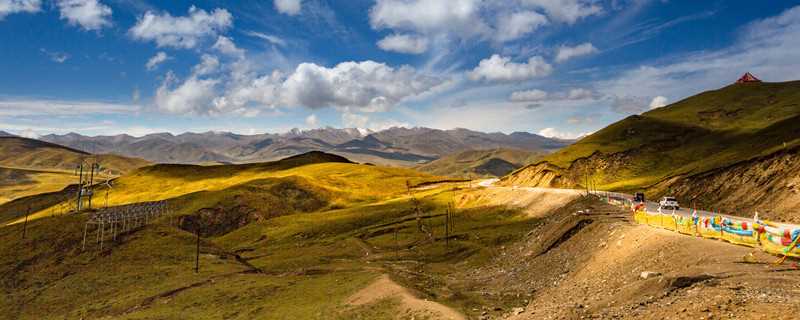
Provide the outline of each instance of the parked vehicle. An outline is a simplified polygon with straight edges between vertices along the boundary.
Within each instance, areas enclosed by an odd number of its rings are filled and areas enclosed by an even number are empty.
[[[662,208],[666,208],[670,209],[679,210],[680,208],[678,201],[673,197],[663,197],[659,203],[659,207]]]
[[[643,203],[646,201],[644,193],[640,192],[638,192],[634,194],[634,198],[633,201],[636,202]]]

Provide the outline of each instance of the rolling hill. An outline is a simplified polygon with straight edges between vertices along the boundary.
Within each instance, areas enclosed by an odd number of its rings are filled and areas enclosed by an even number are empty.
[[[59,170],[71,172],[75,169],[76,164],[85,159],[96,159],[104,169],[103,174],[118,175],[149,164],[149,162],[139,159],[108,154],[94,154],[56,144],[38,140],[18,137],[0,137],[0,166],[11,168],[16,168],[34,170]]]
[[[0,193],[0,204],[14,199],[39,193],[47,193],[61,190],[69,185],[77,182],[74,174],[75,166],[80,162],[88,159],[95,160],[102,165],[99,178],[111,178],[150,164],[144,160],[113,155],[93,155],[86,152],[38,140],[12,136],[0,137]]]
[[[735,84],[687,98],[668,106],[626,118],[503,178],[502,184],[568,187],[583,187],[590,183],[600,189],[630,191],[644,189],[652,197],[668,194],[675,194],[685,203],[695,203],[704,207],[746,214],[759,210],[776,219],[798,219],[795,213],[800,206],[796,189],[796,164],[789,160],[797,154],[800,141],[800,81],[778,83],[755,83]],[[751,175],[731,179],[734,172]],[[783,163],[779,170],[775,163]]]
[[[550,152],[568,145],[571,141],[547,138],[533,134],[518,132],[510,134],[478,132],[464,129],[444,130],[425,128],[392,128],[376,132],[354,128],[345,129],[324,128],[309,130],[294,130],[281,134],[240,135],[227,132],[186,133],[178,135],[166,133],[151,134],[141,137],[134,137],[127,135],[89,137],[73,133],[62,135],[46,135],[39,139],[92,153],[110,153],[142,158],[156,163],[242,163],[271,161],[311,151],[322,151],[341,155],[358,162],[365,162],[396,166],[414,166],[452,153],[475,149],[512,148],[530,151]]]
[[[525,151],[516,149],[490,149],[488,150],[469,150],[448,155],[423,165],[416,167],[417,170],[436,175],[464,178],[479,177],[498,177],[503,176],[521,167],[526,164],[533,162],[546,154],[542,152]]]

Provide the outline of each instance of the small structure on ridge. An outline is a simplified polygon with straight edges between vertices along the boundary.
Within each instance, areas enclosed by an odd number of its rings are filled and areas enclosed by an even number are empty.
[[[747,72],[735,82],[738,84],[745,83],[758,83],[762,82],[762,81],[751,74],[751,73]]]

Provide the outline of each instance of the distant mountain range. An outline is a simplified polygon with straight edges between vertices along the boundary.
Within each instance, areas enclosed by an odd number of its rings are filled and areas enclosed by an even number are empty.
[[[225,132],[186,133],[178,135],[159,133],[136,137],[124,134],[113,136],[86,136],[74,133],[63,135],[50,134],[40,137],[41,140],[96,154],[110,153],[140,158],[159,163],[236,163],[270,161],[311,151],[323,151],[344,156],[354,161],[388,165],[410,166],[434,160],[448,154],[470,150],[509,148],[540,152],[552,152],[570,144],[572,141],[548,138],[527,132],[503,133],[485,133],[464,129],[442,130],[417,127],[413,128],[392,128],[375,132],[362,129],[347,128],[343,129],[327,128],[308,130],[295,129],[283,134],[269,134],[243,135]]]

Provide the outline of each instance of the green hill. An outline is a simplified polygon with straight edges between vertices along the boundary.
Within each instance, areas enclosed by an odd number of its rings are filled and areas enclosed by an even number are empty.
[[[54,171],[59,170],[72,172],[80,161],[87,159],[93,159],[102,165],[104,174],[113,175],[119,175],[150,164],[149,162],[140,159],[108,154],[93,155],[82,151],[43,141],[18,137],[0,137],[0,166],[11,168]]]
[[[61,190],[71,184],[77,183],[77,178],[74,173],[76,165],[82,161],[95,161],[101,165],[101,172],[97,179],[108,179],[150,164],[144,160],[113,155],[94,155],[74,149],[42,141],[13,136],[0,136],[0,204],[18,198],[41,193],[49,193]]]
[[[525,167],[504,178],[502,183],[508,184],[568,187],[584,187],[588,181],[600,189],[628,191],[645,189],[653,196],[665,194],[703,174],[800,146],[800,85],[800,81],[779,83],[756,83],[736,84],[696,95],[662,108],[626,118],[544,158],[539,162]],[[681,195],[686,202],[702,199],[705,195],[687,190]],[[724,199],[716,199],[708,204],[721,205]]]
[[[503,176],[524,165],[537,160],[542,157],[546,153],[513,149],[497,148],[499,149],[477,150],[470,150],[451,154],[417,167],[415,168],[420,171],[436,175],[448,176],[464,178],[473,177],[496,177]]]
[[[114,239],[107,237],[102,251],[96,241],[96,227],[89,227],[89,241],[86,250],[81,250],[86,214],[57,215],[57,195],[39,195],[13,201],[18,208],[31,201],[47,206],[32,216],[31,222],[0,226],[0,290],[5,293],[0,305],[0,313],[15,319],[85,318],[144,319],[392,319],[401,311],[410,318],[438,317],[415,315],[391,299],[360,307],[347,305],[348,298],[384,274],[391,274],[402,285],[425,290],[421,298],[447,301],[447,305],[470,312],[477,304],[510,307],[514,302],[508,297],[484,297],[476,289],[456,295],[448,294],[452,289],[443,283],[461,269],[487,265],[503,245],[520,239],[538,220],[514,208],[462,206],[450,230],[449,246],[445,239],[445,210],[450,202],[478,201],[454,191],[453,185],[411,189],[418,202],[410,199],[407,183],[417,185],[443,179],[413,170],[354,164],[341,157],[319,153],[311,153],[275,162],[220,166],[158,165],[142,168],[116,179],[109,193],[109,205],[167,199],[174,211],[169,215]],[[194,273],[196,241],[192,231],[200,224],[200,273]],[[417,267],[426,264],[431,266],[424,279],[417,279]],[[16,218],[0,207],[0,221]],[[418,218],[414,204],[418,203],[424,217]],[[107,189],[98,187],[95,191],[102,198]]]

